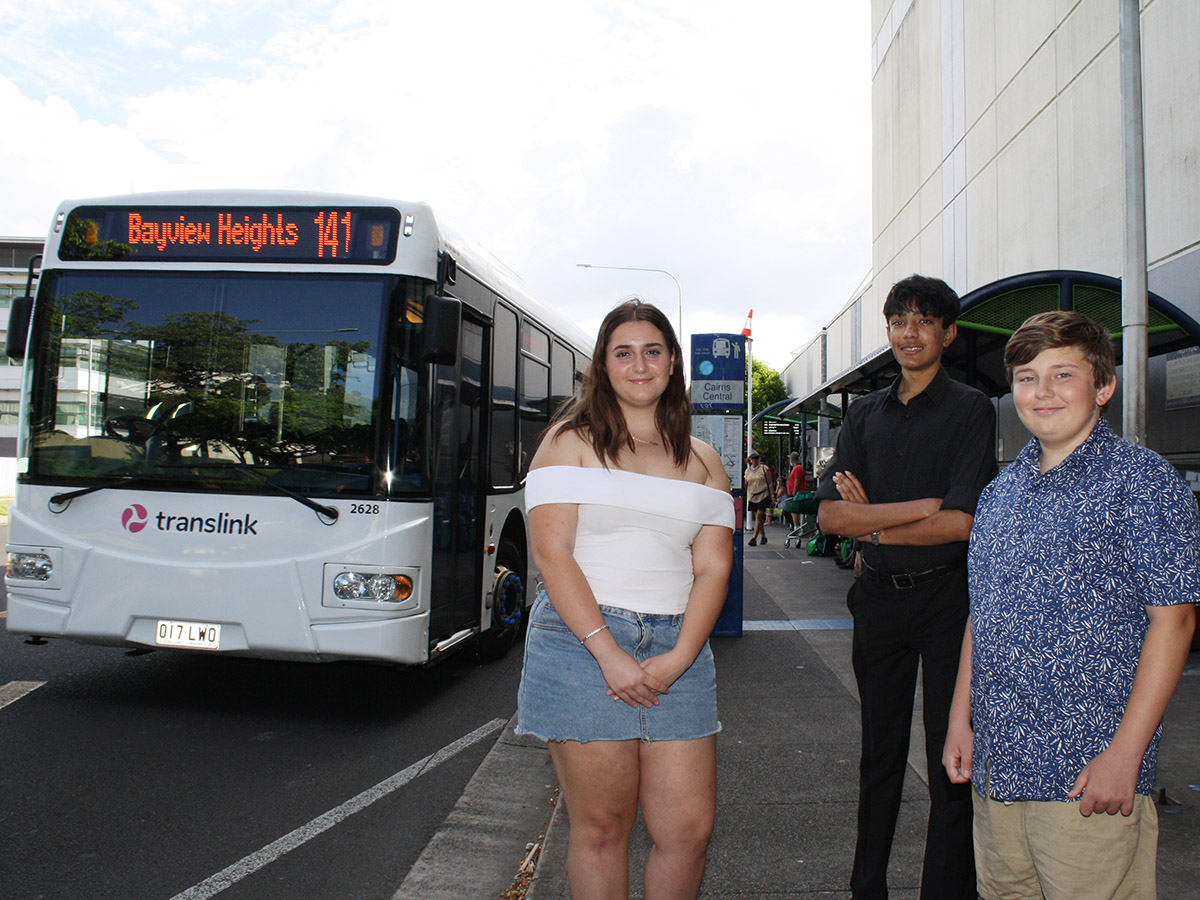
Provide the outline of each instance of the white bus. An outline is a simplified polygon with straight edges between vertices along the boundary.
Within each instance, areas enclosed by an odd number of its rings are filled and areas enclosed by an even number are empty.
[[[63,203],[51,226],[34,296],[15,301],[9,329],[8,355],[24,360],[16,500],[10,508],[7,627],[11,632],[118,646],[176,648],[289,660],[369,660],[423,665],[474,642],[487,657],[503,654],[521,631],[532,572],[521,486],[530,455],[554,408],[573,394],[591,344],[574,324],[530,296],[496,259],[441,229],[428,206],[362,197],[298,192],[219,191],[142,194]]]

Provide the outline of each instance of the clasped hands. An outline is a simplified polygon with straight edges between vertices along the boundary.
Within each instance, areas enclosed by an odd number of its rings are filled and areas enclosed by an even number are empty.
[[[653,707],[659,703],[659,695],[667,693],[671,684],[687,669],[689,664],[684,664],[675,651],[651,657],[640,664],[630,655],[618,647],[599,661],[607,687],[606,694],[615,701],[621,701],[632,707],[642,706]]]

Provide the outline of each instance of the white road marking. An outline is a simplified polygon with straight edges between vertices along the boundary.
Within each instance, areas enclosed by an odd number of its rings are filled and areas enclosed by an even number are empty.
[[[781,620],[752,620],[743,622],[743,631],[785,631],[794,630],[798,631],[817,630],[853,630],[853,619],[846,619],[803,619]]]
[[[45,682],[37,681],[12,681],[0,687],[0,708],[7,706],[45,684]]]
[[[497,718],[399,772],[245,858],[175,896],[170,900],[204,900],[224,890],[332,827],[349,816],[361,810],[451,758],[459,752],[503,728],[508,720]]]

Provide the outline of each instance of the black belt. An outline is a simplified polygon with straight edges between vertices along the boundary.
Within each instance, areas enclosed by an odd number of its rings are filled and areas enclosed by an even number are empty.
[[[956,563],[918,572],[906,573],[887,573],[874,568],[864,561],[862,563],[862,571],[872,579],[890,585],[899,590],[906,590],[914,588],[918,585],[936,581],[963,567],[966,563],[961,561]]]

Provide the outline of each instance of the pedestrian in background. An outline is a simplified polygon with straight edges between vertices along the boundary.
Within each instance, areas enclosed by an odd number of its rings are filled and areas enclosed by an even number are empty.
[[[1102,414],[1116,387],[1115,349],[1105,327],[1077,312],[1052,311],[1031,317],[1009,338],[1004,362],[1018,415],[1033,437],[1014,461],[984,490],[978,504],[969,553],[971,616],[964,641],[944,760],[951,781],[974,784],[976,862],[981,895],[1018,900],[1154,900],[1158,826],[1153,791],[1162,719],[1185,665],[1195,625],[1195,601],[1200,595],[1200,518],[1194,497],[1175,469],[1161,455],[1118,438]]]
[[[765,530],[766,512],[773,504],[772,484],[769,478],[769,471],[761,462],[761,457],[758,451],[751,451],[747,458],[747,467],[744,474],[744,485],[748,513],[753,516],[754,525],[749,545],[754,547],[760,542],[764,544],[768,542]]]
[[[892,384],[849,405],[817,492],[819,525],[826,534],[857,538],[861,545],[861,574],[849,591],[847,603],[854,620],[852,660],[860,697],[862,721],[857,841],[850,883],[853,900],[885,900],[888,895],[886,876],[907,764],[917,671],[921,671],[930,806],[920,892],[921,900],[963,900],[976,897],[971,830],[971,794],[966,785],[952,784],[940,762],[968,610],[966,545],[979,493],[997,472],[994,453],[995,411],[984,394],[951,379],[941,365],[943,351],[956,339],[960,299],[943,280],[915,275],[893,285],[883,309],[889,342],[901,372]]]
[[[532,552],[544,585],[531,611],[518,704],[518,732],[547,740],[569,817],[568,878],[574,900],[628,898],[629,838],[640,809],[653,846],[645,865],[645,900],[684,900],[698,897],[715,816],[717,715],[714,662],[708,639],[724,602],[732,560],[733,505],[728,480],[716,450],[690,436],[690,409],[684,381],[681,349],[667,317],[652,305],[630,300],[614,309],[603,321],[582,391],[567,419],[551,427],[533,459],[526,484]]]
[[[771,509],[772,514],[778,513],[778,519],[780,523],[786,521],[782,508],[783,504],[787,501],[788,497],[786,486],[786,477],[780,474],[775,482],[773,494],[773,505]]]
[[[808,486],[807,477],[800,453],[794,451],[789,454],[790,469],[787,481],[787,496],[794,499],[798,493],[808,493]],[[792,530],[789,536],[794,536],[799,534],[801,526],[801,518],[798,512],[791,512]]]

